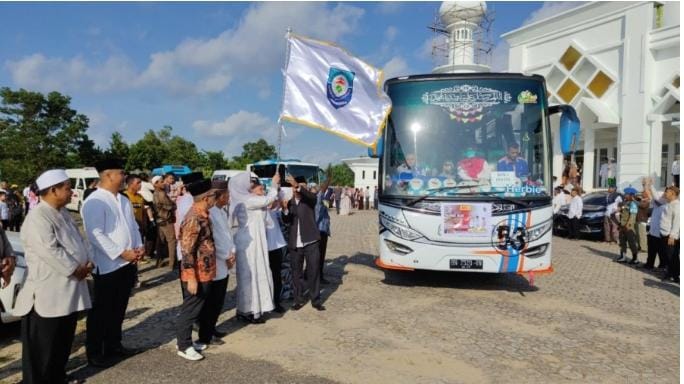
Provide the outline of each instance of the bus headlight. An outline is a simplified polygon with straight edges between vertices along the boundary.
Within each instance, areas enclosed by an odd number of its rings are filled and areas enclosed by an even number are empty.
[[[551,230],[553,223],[552,219],[538,225],[532,227],[527,230],[529,242],[532,242],[540,238],[549,231]]]
[[[423,236],[418,232],[409,228],[389,220],[387,217],[381,216],[380,221],[381,225],[386,228],[396,236],[403,239],[408,240],[415,240]]]

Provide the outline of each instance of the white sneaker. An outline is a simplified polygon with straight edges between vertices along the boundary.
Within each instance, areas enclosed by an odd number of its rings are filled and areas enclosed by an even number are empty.
[[[196,351],[194,347],[190,347],[183,351],[178,351],[177,354],[182,357],[188,360],[195,361],[196,361],[200,360],[204,358],[204,356]]]
[[[203,351],[207,349],[208,347],[208,345],[200,342],[193,342],[193,348],[197,351]]]

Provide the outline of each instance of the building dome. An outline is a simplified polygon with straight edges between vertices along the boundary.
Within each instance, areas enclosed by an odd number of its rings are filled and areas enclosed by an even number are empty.
[[[444,1],[440,7],[439,14],[442,21],[446,26],[466,20],[477,25],[480,22],[486,10],[486,3],[483,1]]]

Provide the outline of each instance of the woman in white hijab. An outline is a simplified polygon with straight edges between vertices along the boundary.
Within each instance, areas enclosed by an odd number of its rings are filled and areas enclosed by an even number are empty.
[[[340,215],[349,215],[350,213],[352,204],[350,194],[348,188],[344,188],[344,192],[342,194],[340,205]]]
[[[268,195],[264,194],[264,188],[256,177],[251,177],[250,172],[243,172],[231,178],[229,182],[229,187],[231,199],[230,210],[232,220],[237,220],[238,229],[234,237],[236,252],[237,306],[237,315],[239,319],[255,323],[261,323],[265,322],[262,315],[273,310],[273,282],[269,266],[268,245],[266,235],[266,223],[270,218],[267,207],[276,200],[280,178],[278,173],[274,176]]]

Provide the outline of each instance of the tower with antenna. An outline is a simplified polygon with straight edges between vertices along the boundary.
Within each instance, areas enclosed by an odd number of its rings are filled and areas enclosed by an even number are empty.
[[[491,37],[491,27],[493,20],[493,13],[487,10],[485,1],[446,1],[441,4],[434,23],[429,27],[435,34],[433,39],[432,56],[436,66],[432,73],[454,73],[489,72],[493,45]]]

